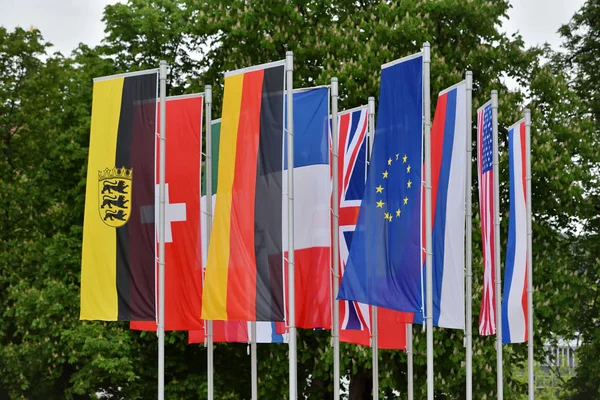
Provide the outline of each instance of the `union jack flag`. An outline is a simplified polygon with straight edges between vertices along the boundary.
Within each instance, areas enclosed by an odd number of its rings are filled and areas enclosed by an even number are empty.
[[[343,273],[349,254],[349,250],[358,217],[359,212],[365,187],[367,167],[367,147],[368,107],[364,106],[338,113],[338,163],[339,225],[340,277]],[[340,301],[340,321],[341,325],[340,336],[341,341],[365,345],[369,346],[370,332],[370,309],[368,305],[352,301]],[[357,332],[343,332],[346,331],[362,331],[361,333]]]
[[[478,111],[478,134],[477,138],[478,162],[479,197],[484,269],[483,292],[479,323],[479,334],[484,336],[496,334],[496,324],[495,301],[496,297],[495,286],[495,251],[500,250],[494,248],[494,175],[493,160],[492,113],[491,102],[487,102]]]

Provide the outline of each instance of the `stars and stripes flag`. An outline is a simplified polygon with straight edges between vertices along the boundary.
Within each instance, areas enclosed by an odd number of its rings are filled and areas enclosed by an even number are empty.
[[[479,329],[479,335],[492,335],[496,333],[495,292],[495,251],[500,250],[494,248],[494,175],[493,156],[492,113],[491,100],[478,109],[477,142],[480,216],[481,225],[484,271],[482,305],[480,310]]]

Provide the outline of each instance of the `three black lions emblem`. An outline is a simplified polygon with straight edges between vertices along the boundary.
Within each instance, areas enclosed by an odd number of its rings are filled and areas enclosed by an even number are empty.
[[[105,224],[111,227],[116,228],[123,226],[127,223],[130,215],[130,210],[132,186],[132,177],[133,173],[132,169],[122,168],[108,168],[98,173],[98,207],[101,219]]]

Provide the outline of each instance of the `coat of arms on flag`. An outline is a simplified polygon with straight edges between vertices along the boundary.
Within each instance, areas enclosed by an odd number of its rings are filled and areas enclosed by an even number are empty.
[[[126,224],[129,218],[129,210],[131,199],[131,193],[133,170],[130,169],[124,168],[107,168],[103,171],[98,171],[99,199],[98,203],[100,216],[103,222],[110,227],[117,228]]]

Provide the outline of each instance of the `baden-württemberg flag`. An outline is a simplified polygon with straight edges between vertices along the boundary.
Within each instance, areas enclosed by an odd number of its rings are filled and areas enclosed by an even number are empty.
[[[117,76],[95,79],[94,83],[84,222],[82,261],[80,320],[155,320],[155,229],[154,220],[155,188],[155,146],[157,87],[158,70],[151,70]]]

